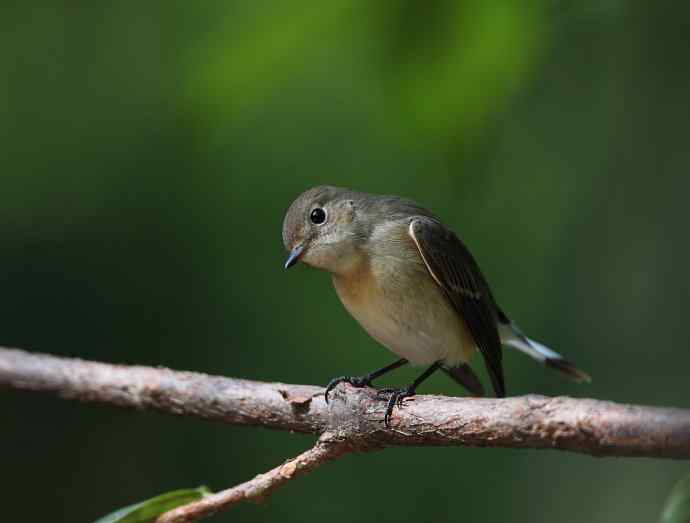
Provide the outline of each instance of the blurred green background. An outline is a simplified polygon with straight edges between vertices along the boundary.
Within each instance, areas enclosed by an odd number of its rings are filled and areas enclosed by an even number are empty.
[[[159,365],[253,379],[324,384],[334,375],[363,373],[392,361],[392,356],[365,335],[339,304],[326,274],[300,267],[285,273],[281,221],[290,201],[310,185],[330,184],[413,197],[436,212],[463,237],[481,263],[499,301],[527,332],[574,359],[595,378],[590,386],[573,385],[511,350],[505,356],[509,394],[559,394],[689,408],[687,303],[690,296],[688,224],[690,93],[688,5],[680,2],[584,1],[351,1],[59,2],[48,8],[25,3],[3,6],[0,18],[0,345],[113,362]],[[688,471],[686,464],[662,460],[599,459],[559,452],[467,449],[400,449],[348,457],[286,487],[261,506],[245,505],[213,521],[405,521],[618,522],[655,520],[673,483]],[[170,489],[207,484],[217,490],[247,479],[312,445],[313,437],[64,402],[50,397],[2,390],[0,400],[3,520],[88,522],[113,509]],[[421,391],[460,395],[462,391],[441,374],[424,385]],[[419,371],[405,368],[384,382],[404,384]]]

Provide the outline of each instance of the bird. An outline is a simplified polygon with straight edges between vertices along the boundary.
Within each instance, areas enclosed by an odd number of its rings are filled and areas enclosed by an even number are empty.
[[[370,387],[376,379],[408,363],[428,368],[407,387],[381,389],[380,393],[387,401],[383,423],[389,428],[395,407],[402,407],[404,399],[414,396],[419,385],[440,369],[474,396],[484,396],[483,385],[468,363],[476,351],[482,355],[496,397],[506,397],[506,389],[502,358],[502,345],[513,348],[579,382],[590,382],[589,375],[548,347],[526,336],[498,305],[476,260],[461,239],[433,213],[410,199],[392,195],[377,195],[334,186],[323,185],[308,189],[294,200],[285,214],[282,233],[283,243],[289,254],[284,266],[286,270],[299,262],[330,273],[335,291],[345,308],[372,338],[399,357],[387,366],[364,375],[346,375],[331,379],[325,390],[326,404],[332,389],[344,381],[355,387]]]

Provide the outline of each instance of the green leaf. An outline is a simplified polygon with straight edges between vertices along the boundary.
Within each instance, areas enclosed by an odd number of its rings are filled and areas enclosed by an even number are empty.
[[[688,476],[678,482],[672,490],[665,504],[660,521],[662,523],[690,523],[690,476]]]
[[[136,504],[119,509],[99,519],[95,523],[151,523],[159,516],[165,512],[182,505],[198,500],[211,493],[204,485],[195,489],[181,489],[165,493]]]

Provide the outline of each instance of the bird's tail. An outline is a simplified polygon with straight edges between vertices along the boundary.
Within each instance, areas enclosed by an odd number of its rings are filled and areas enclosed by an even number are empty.
[[[591,382],[591,377],[586,373],[578,368],[572,363],[556,352],[542,344],[525,336],[514,323],[501,324],[499,329],[502,343],[518,350],[538,361],[561,372],[577,382]]]

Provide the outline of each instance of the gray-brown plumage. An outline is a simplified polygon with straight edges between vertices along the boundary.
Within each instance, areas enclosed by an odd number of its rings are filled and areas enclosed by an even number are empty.
[[[587,376],[550,349],[524,336],[499,308],[482,273],[470,252],[457,236],[429,211],[410,200],[393,196],[380,196],[327,186],[319,186],[306,191],[293,202],[286,214],[283,227],[283,241],[290,253],[286,268],[299,261],[331,273],[335,289],[345,307],[372,337],[402,358],[389,366],[362,377],[345,376],[332,380],[327,388],[326,399],[331,388],[343,380],[358,386],[370,385],[373,379],[408,362],[429,367],[412,385],[390,393],[385,420],[387,425],[394,406],[411,394],[424,379],[440,367],[475,395],[483,394],[481,384],[467,363],[477,348],[483,356],[496,396],[504,396],[506,392],[502,366],[502,344],[509,345],[579,380],[587,380]]]

